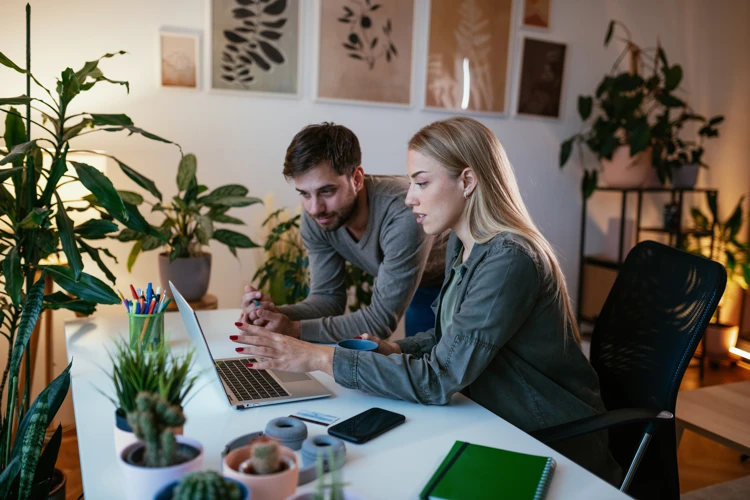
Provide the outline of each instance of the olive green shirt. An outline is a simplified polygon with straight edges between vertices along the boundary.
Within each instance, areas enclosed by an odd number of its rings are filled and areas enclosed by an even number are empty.
[[[521,237],[503,232],[484,244],[475,244],[468,259],[454,273],[451,266],[463,247],[455,234],[451,235],[446,256],[446,275],[441,296],[432,307],[439,311],[449,281],[456,274],[456,301],[449,309],[452,314],[450,325],[441,326],[438,320],[436,328],[396,342],[404,353],[387,356],[336,347],[333,360],[334,378],[340,385],[373,394],[431,405],[448,403],[456,392],[468,389],[473,400],[522,430],[529,432],[601,413],[605,410],[599,391],[598,377],[564,323],[561,309],[544,276],[541,262]],[[608,449],[606,432],[588,437],[584,445],[565,450],[554,447],[567,456],[610,482],[616,481],[620,471]]]

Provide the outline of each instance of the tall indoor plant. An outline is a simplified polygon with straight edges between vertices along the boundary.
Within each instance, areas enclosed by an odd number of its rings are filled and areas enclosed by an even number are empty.
[[[249,190],[242,185],[232,184],[221,186],[209,192],[207,187],[198,183],[196,175],[197,169],[197,160],[194,154],[188,154],[181,158],[176,178],[178,193],[171,201],[164,201],[160,192],[155,187],[148,191],[158,199],[152,204],[136,193],[129,193],[129,201],[137,206],[145,203],[151,206],[151,211],[161,212],[164,219],[158,228],[161,238],[149,232],[134,228],[125,228],[116,237],[121,241],[134,241],[127,264],[130,271],[141,252],[166,247],[167,251],[160,254],[159,264],[162,286],[167,287],[170,279],[187,301],[199,300],[207,291],[210,278],[211,255],[202,249],[213,239],[228,246],[236,258],[236,248],[253,248],[258,246],[246,235],[232,230],[216,228],[215,223],[245,225],[244,221],[226,214],[230,208],[248,206],[263,202],[257,198],[247,196]]]
[[[4,116],[4,148],[0,149],[0,181],[7,181],[0,185],[0,249],[3,292],[0,296],[0,332],[9,344],[9,354],[3,373],[0,396],[8,404],[0,418],[0,498],[45,498],[50,486],[61,438],[60,426],[47,446],[43,448],[45,430],[53,420],[68,390],[70,365],[31,402],[31,381],[32,363],[29,346],[41,310],[63,308],[86,314],[92,313],[97,304],[116,304],[121,300],[107,284],[83,271],[82,253],[87,253],[113,283],[115,278],[101,258],[100,251],[108,254],[106,249],[96,248],[89,242],[119,229],[113,221],[148,232],[150,227],[135,206],[124,201],[105,175],[88,165],[67,160],[71,140],[85,134],[101,131],[112,132],[126,130],[154,140],[170,142],[134,126],[125,114],[72,113],[71,103],[75,97],[104,81],[129,87],[127,82],[119,82],[106,78],[99,67],[100,60],[117,55],[107,54],[98,60],[86,62],[78,72],[66,67],[52,92],[31,74],[30,48],[30,8],[27,4],[26,68],[22,68],[0,51],[0,65],[26,76],[26,94],[15,97],[0,97],[0,111]],[[78,180],[91,192],[101,216],[76,225],[67,214],[70,201],[61,198],[59,187]],[[127,176],[143,187],[152,182],[115,158]],[[64,252],[69,266],[40,265],[43,258]],[[49,275],[66,293],[44,294],[44,275]],[[43,98],[31,97],[31,81],[46,94]],[[41,132],[41,137],[31,139],[31,124]],[[15,106],[25,106],[24,115]]]
[[[581,120],[587,124],[584,130],[563,141],[560,150],[560,168],[564,166],[570,158],[574,144],[585,145],[598,157],[600,165],[593,168],[584,167],[582,190],[585,198],[589,196],[597,186],[599,169],[610,187],[638,187],[649,177],[651,167],[655,168],[662,183],[670,178],[676,138],[682,125],[690,121],[706,120],[693,112],[685,101],[674,94],[684,76],[680,64],[669,64],[666,54],[661,46],[643,48],[633,42],[626,26],[614,20],[609,23],[604,41],[606,47],[614,37],[624,43],[624,48],[608,74],[604,76],[593,96],[579,96],[577,106]],[[620,71],[620,64],[626,57],[630,65],[627,71]],[[623,30],[624,36],[614,32],[618,26]]]

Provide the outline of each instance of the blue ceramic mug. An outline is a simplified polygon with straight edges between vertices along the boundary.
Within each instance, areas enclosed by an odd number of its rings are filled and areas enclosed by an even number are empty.
[[[375,342],[370,340],[360,339],[346,339],[346,340],[339,341],[337,345],[344,348],[352,350],[361,351],[377,351],[379,345]]]

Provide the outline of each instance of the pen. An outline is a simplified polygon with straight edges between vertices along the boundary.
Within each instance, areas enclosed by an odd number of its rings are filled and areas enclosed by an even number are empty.
[[[138,298],[138,294],[137,294],[135,289],[131,283],[130,287],[131,293],[132,291],[133,299],[137,300]]]

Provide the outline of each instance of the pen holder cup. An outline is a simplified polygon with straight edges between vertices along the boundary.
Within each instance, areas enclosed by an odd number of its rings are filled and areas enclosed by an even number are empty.
[[[164,340],[164,318],[165,312],[153,314],[128,314],[129,318],[129,345],[131,350],[135,351],[139,346],[143,351],[150,352],[157,351],[163,346]]]

